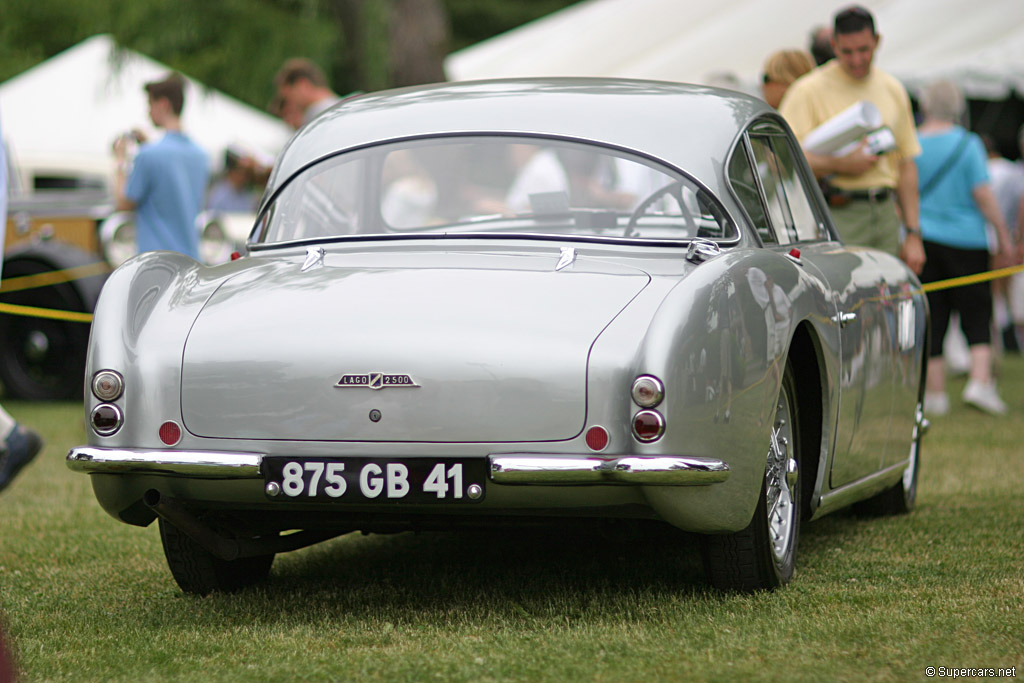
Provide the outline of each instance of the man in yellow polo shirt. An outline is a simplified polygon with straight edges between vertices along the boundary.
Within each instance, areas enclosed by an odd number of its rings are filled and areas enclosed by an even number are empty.
[[[842,239],[848,244],[872,246],[900,256],[915,272],[920,273],[925,258],[920,232],[917,168],[914,159],[922,151],[917,138],[909,97],[899,80],[871,65],[880,40],[871,13],[859,6],[850,6],[835,15],[832,43],[836,57],[792,83],[781,102],[780,111],[799,139],[803,140],[813,129],[860,101],[869,101],[877,107],[884,123],[894,135],[898,148],[881,155],[872,154],[862,145],[846,156],[829,156],[804,152],[817,178],[827,177],[836,190],[830,201],[833,218]],[[906,239],[900,240],[901,217]]]

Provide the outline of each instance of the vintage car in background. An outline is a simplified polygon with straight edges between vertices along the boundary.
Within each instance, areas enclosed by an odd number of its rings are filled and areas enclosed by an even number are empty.
[[[5,397],[23,399],[81,399],[89,333],[89,318],[111,266],[103,259],[99,238],[99,227],[114,209],[109,193],[94,187],[57,186],[24,191],[14,182],[9,198],[0,293],[0,305],[20,307],[16,313],[0,309],[0,379]]]
[[[236,589],[267,577],[275,554],[351,532],[487,527],[568,518],[657,520],[700,536],[707,578],[716,587],[744,591],[776,588],[792,579],[801,523],[855,503],[880,513],[904,513],[914,505],[924,421],[921,408],[928,311],[917,280],[898,258],[841,244],[805,160],[784,121],[759,99],[703,87],[627,80],[558,79],[472,82],[404,89],[350,99],[299,131],[279,157],[245,256],[214,268],[168,252],[139,255],[112,273],[96,307],[89,352],[86,412],[90,441],[67,454],[70,469],[89,474],[100,505],[121,522],[144,527],[157,519],[174,580],[188,593]]]
[[[15,167],[12,163],[2,271],[4,282],[0,290],[0,303],[43,310],[14,314],[0,310],[0,379],[5,397],[23,399],[81,399],[89,333],[88,316],[93,310],[108,272],[136,254],[133,214],[116,212],[103,169],[58,165],[40,168]],[[224,263],[244,241],[253,224],[254,215],[205,212],[196,219],[201,239],[201,257],[208,264]]]

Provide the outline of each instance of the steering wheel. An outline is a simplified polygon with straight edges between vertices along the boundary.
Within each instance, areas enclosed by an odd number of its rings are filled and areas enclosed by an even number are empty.
[[[686,209],[683,199],[683,181],[674,181],[656,190],[642,201],[631,214],[624,230],[623,237],[629,237],[633,236],[639,220],[653,204],[665,196],[669,196],[677,202],[681,212],[685,218],[688,226],[691,230],[695,229],[692,217]]]

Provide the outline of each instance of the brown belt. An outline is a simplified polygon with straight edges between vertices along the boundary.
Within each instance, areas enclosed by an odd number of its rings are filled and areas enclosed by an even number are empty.
[[[885,187],[873,188],[865,190],[842,190],[832,187],[827,197],[828,203],[832,206],[844,206],[852,202],[857,201],[879,202],[886,201],[893,192],[891,188]]]

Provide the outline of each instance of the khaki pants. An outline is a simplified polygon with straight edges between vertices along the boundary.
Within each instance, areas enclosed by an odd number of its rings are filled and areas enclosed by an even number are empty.
[[[879,201],[867,200],[854,200],[841,207],[831,206],[832,217],[842,240],[846,245],[868,246],[899,256],[900,246],[900,220],[896,210],[895,201],[891,195],[884,200]]]

